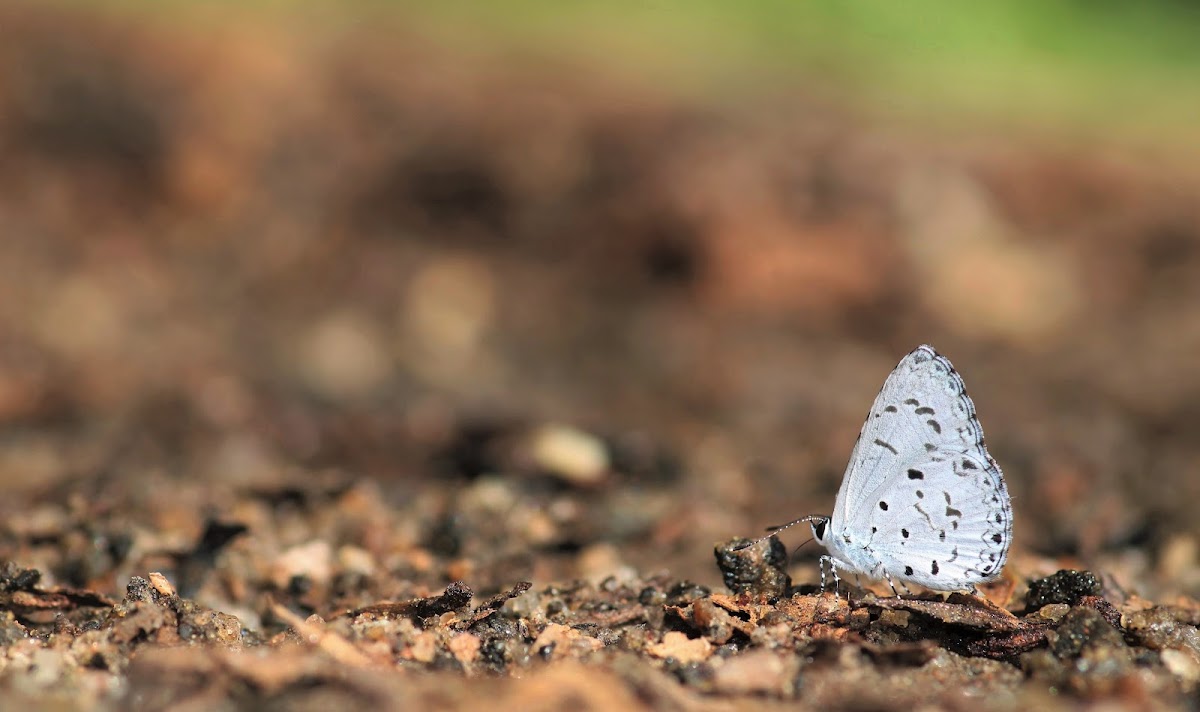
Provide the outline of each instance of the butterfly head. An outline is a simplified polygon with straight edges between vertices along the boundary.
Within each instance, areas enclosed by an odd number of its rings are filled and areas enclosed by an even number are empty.
[[[828,531],[829,518],[825,517],[819,517],[815,516],[808,519],[814,538],[821,546],[826,546],[826,538]]]

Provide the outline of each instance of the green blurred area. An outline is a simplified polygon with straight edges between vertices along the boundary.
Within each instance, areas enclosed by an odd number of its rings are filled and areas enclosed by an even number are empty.
[[[799,0],[656,2],[644,0],[512,0],[508,2],[446,0],[436,3],[366,0],[348,3],[228,2],[123,0],[113,7],[175,15],[263,12],[335,27],[342,23],[394,21],[462,51],[516,51],[543,61],[580,61],[602,64],[619,73],[639,77],[670,92],[700,93],[735,99],[747,91],[819,91],[917,119],[957,121],[966,117],[1023,123],[1093,127],[1173,140],[1194,130],[1200,106],[1200,4],[1176,0],[1138,2],[1107,0],[1013,0],[1003,3],[964,3],[947,0],[856,0],[803,2]],[[95,0],[70,0],[93,5]]]

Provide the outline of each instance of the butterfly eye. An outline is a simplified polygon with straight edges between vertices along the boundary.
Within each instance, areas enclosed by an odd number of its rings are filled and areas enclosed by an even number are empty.
[[[823,541],[825,537],[825,533],[827,524],[827,520],[821,520],[813,523],[813,532],[818,541]]]

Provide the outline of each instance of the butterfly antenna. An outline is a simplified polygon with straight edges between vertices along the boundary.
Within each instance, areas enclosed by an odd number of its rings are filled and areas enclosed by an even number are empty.
[[[814,542],[816,538],[810,537],[793,549],[790,556],[794,557],[798,551],[808,544]]]
[[[781,525],[770,526],[766,530],[768,534],[743,545],[734,548],[733,551],[739,551],[753,546],[769,539],[780,532],[798,524],[819,520],[826,519],[824,515],[809,515]]]

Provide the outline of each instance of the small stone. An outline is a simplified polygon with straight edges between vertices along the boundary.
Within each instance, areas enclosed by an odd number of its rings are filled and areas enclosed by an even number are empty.
[[[795,655],[781,655],[771,650],[757,649],[735,657],[714,661],[712,683],[715,691],[727,695],[767,695],[786,698],[792,694],[799,663]]]
[[[470,633],[461,633],[451,638],[448,644],[448,648],[455,658],[459,662],[465,666],[475,661],[478,657],[482,642],[480,638]]]
[[[1195,654],[1189,651],[1174,649],[1162,650],[1160,655],[1164,666],[1174,675],[1189,683],[1200,681],[1200,661]]]
[[[384,340],[378,328],[369,318],[357,312],[349,311],[323,315],[301,340],[295,355],[300,374],[307,386],[317,393],[335,400],[344,400],[365,397],[376,391],[389,374],[391,365]]]
[[[1064,603],[1053,603],[1044,606],[1037,612],[1037,616],[1044,619],[1057,622],[1067,615],[1070,610],[1070,606]]]
[[[30,681],[35,687],[46,689],[61,684],[64,671],[64,661],[62,652],[48,649],[40,649],[33,652],[29,674]]]
[[[150,572],[148,575],[149,584],[158,594],[164,597],[176,596],[176,592],[173,586],[170,582],[162,573],[156,572]]]
[[[1158,571],[1163,580],[1178,581],[1195,570],[1198,557],[1198,544],[1195,537],[1180,534],[1170,538],[1163,547],[1159,555]]]
[[[1078,657],[1088,648],[1118,648],[1123,649],[1127,647],[1122,634],[1117,630],[1098,612],[1090,608],[1078,607],[1073,609],[1065,616],[1061,625],[1048,636],[1051,651],[1061,659]]]
[[[885,609],[880,612],[879,623],[884,626],[896,628],[907,628],[911,615],[910,611],[896,610],[889,610]]]
[[[150,585],[146,579],[139,576],[132,576],[127,584],[125,601],[128,605],[139,601],[144,602],[151,602]]]
[[[864,607],[851,611],[847,617],[846,626],[852,630],[861,631],[866,629],[869,625],[871,621],[870,611]]]
[[[1182,649],[1200,658],[1200,633],[1195,626],[1178,620],[1178,612],[1166,607],[1158,606],[1149,609],[1130,612],[1122,616],[1121,623],[1139,644],[1154,650],[1164,650],[1170,648]]]
[[[670,631],[664,635],[661,643],[648,646],[647,651],[650,655],[662,659],[673,659],[683,664],[697,663],[705,661],[712,655],[713,647],[709,641],[703,638],[692,639],[682,632]]]
[[[651,587],[644,587],[639,594],[638,600],[642,605],[651,606],[663,606],[666,602],[666,594],[657,588]]]
[[[306,577],[316,584],[327,584],[332,574],[332,552],[330,544],[324,540],[315,540],[310,542],[289,548],[276,558],[272,566],[271,580],[280,589],[286,589],[291,581],[298,576]]]
[[[1042,680],[1051,684],[1060,684],[1066,678],[1066,669],[1063,663],[1049,651],[1044,649],[1039,649],[1022,654],[1019,660],[1021,669],[1032,678]]]
[[[559,531],[553,519],[545,512],[541,510],[533,510],[522,523],[524,531],[524,538],[531,546],[545,546],[554,542],[559,537]]]
[[[356,573],[366,577],[372,576],[376,570],[376,561],[371,553],[360,547],[349,545],[344,545],[338,549],[337,556],[338,567],[344,572]]]
[[[549,424],[536,429],[530,439],[530,453],[535,464],[543,470],[573,484],[584,486],[597,484],[609,470],[610,464],[608,449],[600,439],[583,431],[562,424]]]
[[[785,595],[792,582],[786,571],[787,561],[787,550],[777,537],[772,536],[764,542],[746,546],[751,543],[745,539],[734,539],[716,547],[714,553],[726,586],[735,593],[748,593],[770,599],[777,599]]]
[[[1085,596],[1098,595],[1102,587],[1099,578],[1094,574],[1087,571],[1061,570],[1053,575],[1031,582],[1026,596],[1026,602],[1029,609],[1037,609],[1052,603],[1075,605]]]
[[[408,281],[398,318],[400,351],[405,356],[406,366],[424,380],[441,385],[459,384],[464,373],[486,369],[489,363],[483,356],[481,347],[492,320],[496,297],[496,280],[486,262],[476,257],[454,254],[434,258],[419,267]]]
[[[417,634],[413,639],[410,645],[400,653],[402,658],[428,664],[432,662],[436,656],[437,650],[437,636],[433,633],[428,631],[424,631]]]
[[[531,652],[547,660],[579,656],[605,647],[603,642],[566,625],[551,623],[545,627],[532,644]]]
[[[692,618],[694,623],[702,629],[707,638],[717,645],[722,645],[728,642],[732,638],[735,631],[731,614],[713,603],[711,599],[700,599],[693,604]]]

